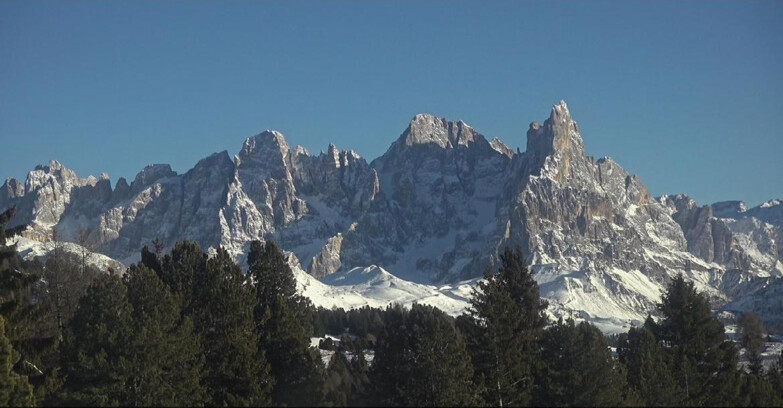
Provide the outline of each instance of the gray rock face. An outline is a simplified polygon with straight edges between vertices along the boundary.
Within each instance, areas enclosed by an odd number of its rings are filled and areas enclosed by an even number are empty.
[[[275,225],[285,226],[299,219],[306,214],[306,206],[303,201],[296,196],[290,169],[286,164],[286,159],[289,153],[289,148],[281,133],[273,131],[267,131],[246,140],[236,159],[238,178],[249,198],[256,204],[257,208],[265,219],[266,229],[273,230]]]
[[[767,273],[783,273],[781,245],[783,241],[782,222],[777,216],[779,209],[773,204],[774,200],[749,210],[743,202],[736,201],[716,203],[699,207],[691,198],[683,195],[661,197],[661,201],[674,210],[672,217],[682,228],[688,243],[689,252],[709,262],[714,262],[729,270],[753,271],[763,275]]]
[[[24,195],[25,190],[23,185],[19,181],[14,178],[8,178],[0,188],[0,202],[7,202],[11,200],[15,199]]]
[[[0,206],[4,207],[17,206],[17,214],[12,222],[12,226],[23,224],[29,225],[25,236],[44,242],[51,240],[53,227],[59,223],[62,216],[72,199],[72,193],[83,188],[90,188],[96,186],[97,180],[92,176],[85,179],[78,178],[75,173],[54,160],[46,166],[37,166],[33,171],[29,173],[23,191],[15,180],[7,181],[3,190],[7,193],[0,196]],[[69,239],[67,232],[63,239]]]
[[[452,122],[429,115],[417,115],[399,138],[391,146],[385,154],[371,163],[380,181],[380,197],[344,236],[341,257],[345,266],[356,266],[378,264],[407,279],[428,282],[479,275],[493,250],[492,243],[498,232],[496,208],[501,194],[505,172],[511,162],[510,149],[498,149],[499,144],[491,145],[484,137],[462,121]]]
[[[26,237],[43,243],[56,235],[127,263],[137,260],[140,248],[158,238],[169,248],[179,239],[194,240],[207,250],[223,246],[240,260],[252,239],[273,239],[296,256],[292,260],[317,277],[375,264],[402,278],[421,283],[445,283],[480,276],[487,267],[493,267],[505,245],[519,246],[526,253],[553,313],[621,325],[643,319],[652,308],[667,281],[676,273],[684,273],[718,305],[742,296],[743,304],[756,304],[747,297],[757,293],[778,293],[766,289],[783,271],[783,207],[777,199],[750,210],[743,202],[725,202],[701,206],[685,195],[652,197],[639,178],[631,175],[609,157],[596,160],[586,155],[581,132],[564,101],[552,107],[548,120],[528,125],[525,153],[516,153],[499,139],[489,140],[464,122],[418,114],[386,153],[369,164],[354,151],[339,150],[334,144],[316,156],[299,146],[290,147],[281,133],[268,130],[245,140],[233,161],[227,152],[212,154],[180,176],[163,163],[145,167],[130,183],[120,178],[112,190],[108,176],[81,178],[55,161],[31,171],[24,185],[10,178],[0,188],[0,207],[17,206],[16,223],[27,223]]]
[[[339,271],[342,265],[340,258],[342,243],[342,234],[338,233],[337,235],[328,239],[324,247],[312,260],[309,273],[317,278],[321,278],[335,273]]]
[[[731,242],[731,236],[724,224],[715,219],[712,206],[699,207],[693,200],[687,199],[685,205],[679,205],[676,212],[671,216],[681,226],[688,244],[688,251],[708,262],[724,263],[728,260]]]
[[[305,196],[311,197],[318,196],[326,204],[339,210],[343,216],[358,217],[369,209],[370,204],[375,198],[379,190],[379,183],[377,173],[354,151],[340,151],[335,145],[329,144],[327,152],[313,157],[303,150],[289,156],[289,165],[294,171],[293,175],[295,184],[299,193]]]
[[[506,234],[498,248],[508,245],[519,246],[527,253],[537,275],[542,295],[548,297],[556,313],[578,311],[576,317],[595,319],[619,319],[627,322],[639,319],[642,310],[650,310],[659,297],[660,289],[675,271],[698,273],[709,271],[708,266],[686,252],[686,240],[680,227],[671,217],[668,210],[655,200],[637,177],[629,174],[610,158],[595,160],[585,155],[582,137],[565,104],[561,103],[553,107],[549,118],[541,125],[534,122],[529,126],[526,152],[514,158],[511,177],[507,180],[505,201],[509,208]]]
[[[232,161],[227,152],[216,153],[200,161],[185,174],[177,175],[166,163],[146,166],[129,185],[124,178],[119,179],[113,190],[106,174],[98,180],[91,176],[83,180],[54,160],[49,166],[40,166],[30,173],[24,186],[10,178],[0,189],[0,207],[17,206],[15,225],[27,224],[26,237],[43,242],[51,240],[56,233],[58,239],[76,242],[126,263],[137,260],[140,248],[158,238],[169,248],[179,239],[193,240],[206,249],[224,246],[237,257],[244,252],[249,241],[256,239],[274,238],[304,259],[310,259],[319,252],[329,239],[350,226],[352,217],[358,217],[369,209],[379,190],[378,174],[354,151],[340,151],[331,144],[327,152],[314,157],[301,147],[289,148],[280,132],[266,131],[245,141],[238,155]],[[334,272],[325,263],[316,263],[316,270],[322,267]],[[327,245],[327,251],[335,245]]]

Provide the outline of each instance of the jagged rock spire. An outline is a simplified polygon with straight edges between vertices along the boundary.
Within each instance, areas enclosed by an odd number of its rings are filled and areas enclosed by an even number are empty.
[[[585,167],[581,165],[587,160],[583,141],[576,123],[572,118],[565,101],[561,101],[552,107],[549,118],[541,125],[536,122],[531,123],[527,132],[527,146],[526,151],[528,158],[529,167],[532,173],[539,174],[545,164],[547,158],[551,157],[557,170],[561,173],[560,178],[569,177],[574,163],[578,168]]]

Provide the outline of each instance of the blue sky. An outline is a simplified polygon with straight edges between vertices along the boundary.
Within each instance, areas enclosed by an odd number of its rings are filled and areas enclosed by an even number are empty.
[[[145,164],[165,162],[182,173],[211,152],[226,150],[235,155],[244,139],[269,127],[283,132],[291,145],[301,144],[315,153],[331,143],[356,150],[370,161],[383,153],[416,113],[424,112],[466,121],[479,131],[524,150],[528,122],[545,120],[552,104],[564,98],[580,126],[589,155],[610,156],[643,180],[654,195],[686,192],[702,203],[739,198],[753,205],[783,195],[783,2],[267,2],[0,2],[0,177],[22,177],[37,164],[56,159],[83,176],[108,172],[114,182],[121,176],[131,179]]]

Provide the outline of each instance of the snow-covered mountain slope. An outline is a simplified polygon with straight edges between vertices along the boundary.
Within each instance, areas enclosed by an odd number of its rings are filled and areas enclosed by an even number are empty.
[[[165,163],[146,166],[130,183],[120,178],[113,189],[107,176],[80,178],[56,161],[31,171],[25,183],[9,178],[0,188],[0,209],[17,206],[16,224],[28,224],[24,237],[42,243],[53,240],[80,242],[126,264],[138,260],[140,248],[158,238],[168,248],[181,239],[193,240],[210,252],[221,245],[241,261],[252,239],[272,239],[295,255],[298,277],[304,291],[326,306],[384,305],[393,300],[408,302],[430,300],[453,312],[463,307],[468,284],[496,265],[499,252],[508,245],[522,248],[555,314],[575,316],[616,327],[643,320],[672,276],[682,273],[710,295],[714,305],[755,305],[779,294],[772,287],[775,277],[783,275],[783,205],[775,199],[753,209],[738,201],[700,206],[685,195],[652,197],[640,179],[609,158],[595,159],[586,155],[581,132],[564,101],[558,103],[543,124],[533,122],[528,127],[525,153],[515,152],[497,138],[489,140],[465,122],[417,114],[404,131],[382,156],[368,163],[355,152],[331,146],[316,156],[300,146],[290,147],[282,134],[269,130],[246,139],[233,159],[226,151],[206,157],[184,174],[177,174]]]
[[[289,253],[290,264],[300,293],[308,297],[314,305],[326,308],[342,308],[346,310],[366,306],[382,308],[392,304],[400,304],[408,307],[414,303],[426,304],[434,306],[453,316],[461,315],[469,305],[471,291],[475,284],[475,279],[452,285],[433,286],[415,283],[398,278],[381,268],[373,265],[365,268],[357,268],[331,275],[322,282],[303,270],[294,256]],[[42,242],[23,237],[15,237],[8,240],[7,244],[14,245],[22,258],[44,262],[53,255],[56,245],[62,255],[80,263],[83,257],[88,266],[119,275],[127,269],[125,265],[102,254],[95,253],[77,244],[68,242]]]
[[[741,286],[741,289],[731,302],[724,306],[723,309],[730,312],[739,313],[751,311],[758,315],[769,325],[775,328],[776,331],[783,331],[783,278],[779,277],[775,277],[757,281],[748,282]]]
[[[7,244],[16,246],[17,253],[25,260],[37,260],[43,263],[52,255],[56,247],[63,256],[78,263],[84,260],[85,264],[100,271],[104,271],[116,274],[122,274],[126,269],[125,265],[117,261],[102,254],[92,252],[88,249],[74,243],[66,242],[56,242],[50,241],[45,243],[27,238],[21,237],[15,237],[8,240]]]
[[[433,286],[415,283],[398,278],[381,268],[374,265],[364,268],[354,268],[350,270],[333,274],[319,281],[299,268],[292,268],[301,292],[312,300],[315,305],[327,308],[338,307],[348,309],[366,306],[383,308],[391,304],[396,303],[408,306],[415,303],[432,305],[454,316],[463,313],[469,305],[471,289],[475,285],[475,280],[467,281],[452,285]]]

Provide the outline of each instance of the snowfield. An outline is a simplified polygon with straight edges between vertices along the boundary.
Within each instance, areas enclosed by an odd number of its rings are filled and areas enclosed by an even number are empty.
[[[470,290],[477,280],[466,281],[453,285],[435,286],[415,283],[398,278],[380,267],[374,265],[363,268],[356,268],[328,276],[320,281],[309,275],[297,266],[292,268],[300,291],[312,301],[314,305],[326,308],[342,308],[347,310],[367,306],[381,308],[394,304],[409,306],[416,303],[434,306],[453,316],[461,315],[469,305]]]

